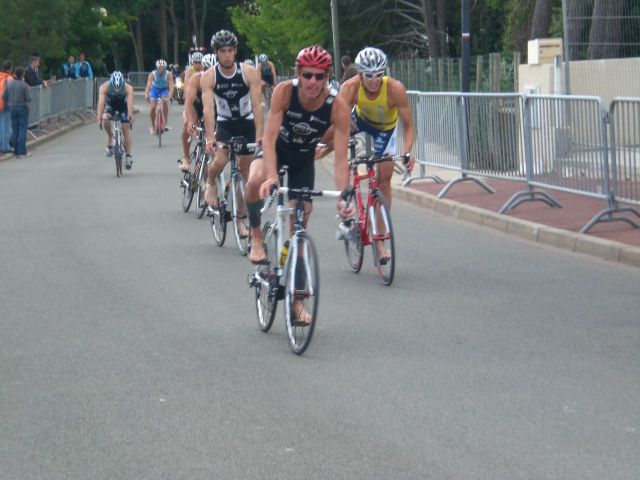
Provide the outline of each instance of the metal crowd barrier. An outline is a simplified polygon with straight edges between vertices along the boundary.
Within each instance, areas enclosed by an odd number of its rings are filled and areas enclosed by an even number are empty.
[[[54,118],[63,118],[64,115],[72,112],[90,109],[94,107],[94,99],[95,83],[93,79],[87,78],[75,80],[64,80],[55,82],[46,87],[42,86],[38,86],[31,89],[32,102],[28,122],[29,130],[32,136],[37,137],[34,131],[39,126],[41,122]]]
[[[640,205],[640,99],[614,99],[608,114],[600,97],[503,94],[465,94],[408,92],[417,133],[412,151],[420,167],[419,174],[404,180],[405,186],[417,179],[429,178],[438,182],[437,176],[427,174],[426,166],[457,170],[461,176],[450,181],[437,195],[441,199],[455,184],[465,181],[473,181],[490,193],[494,192],[479,176],[526,182],[526,190],[514,194],[501,209],[500,214],[527,201],[541,201],[552,207],[563,206],[541,187],[604,199],[605,209],[593,218],[580,232],[585,233],[598,222],[624,221],[637,228],[640,224],[627,217],[616,214],[625,212],[640,216],[636,209],[618,207],[618,201]],[[609,118],[611,130],[607,131]]]
[[[130,84],[132,85],[134,89],[145,89],[148,77],[150,72],[129,72],[127,76]]]

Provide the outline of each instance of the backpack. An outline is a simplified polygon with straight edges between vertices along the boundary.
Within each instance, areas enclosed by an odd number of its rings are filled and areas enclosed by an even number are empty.
[[[83,77],[88,77],[89,73],[89,68],[86,62],[83,62],[80,66],[79,72],[79,76],[85,78]]]
[[[2,98],[6,84],[7,80],[8,80],[13,77],[5,72],[0,72],[0,111],[4,111],[5,108],[4,101]]]

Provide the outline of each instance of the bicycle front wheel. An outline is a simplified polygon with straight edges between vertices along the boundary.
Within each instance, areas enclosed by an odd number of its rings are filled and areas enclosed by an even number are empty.
[[[311,238],[305,232],[294,236],[291,241],[285,272],[285,323],[289,346],[294,353],[300,355],[308,348],[312,338],[316,323],[320,288],[317,251]]]
[[[227,215],[225,198],[224,193],[224,182],[221,174],[216,180],[216,184],[217,208],[211,208],[211,227],[215,242],[219,246],[223,246],[226,238],[226,233]]]
[[[262,265],[258,266],[256,272],[255,293],[257,318],[260,329],[264,332],[268,332],[272,326],[276,311],[279,291],[277,242],[278,234],[276,225],[266,222],[262,230],[264,242],[266,247],[266,255],[270,262],[266,265]]]
[[[118,177],[122,176],[122,171],[123,155],[118,144],[117,143],[113,149],[113,153],[115,161],[116,171],[116,176]]]
[[[353,193],[349,201],[356,209],[356,217],[349,222],[349,231],[345,233],[344,241],[345,251],[350,268],[356,273],[360,272],[363,262],[363,254],[362,225],[358,219],[359,205],[354,194]]]
[[[383,195],[379,192],[377,192],[370,207],[368,218],[369,224],[368,223],[369,236],[371,242],[374,264],[378,273],[386,285],[390,285],[394,279],[395,261],[395,252],[394,237],[390,213]]]
[[[188,172],[185,172],[181,186],[183,190],[182,199],[182,208],[185,213],[188,212],[192,203],[194,195],[194,188],[193,190],[195,176],[194,174],[198,156],[198,149],[195,149],[190,156],[190,168]]]
[[[232,215],[235,239],[240,253],[241,255],[246,256],[247,255],[249,230],[248,218],[244,201],[244,197],[245,187],[243,178],[240,175],[232,177],[231,181]],[[244,211],[244,213],[239,212]]]

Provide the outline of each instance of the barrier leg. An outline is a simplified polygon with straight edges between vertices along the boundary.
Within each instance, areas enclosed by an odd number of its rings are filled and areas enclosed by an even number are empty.
[[[523,203],[530,201],[540,201],[553,208],[563,208],[563,205],[553,198],[551,195],[544,191],[535,189],[529,184],[528,190],[515,193],[503,206],[498,213],[503,214],[508,210],[514,209]]]
[[[443,198],[453,186],[458,183],[466,182],[470,181],[475,183],[491,194],[495,193],[495,190],[482,180],[475,177],[471,177],[463,173],[462,176],[452,180],[448,183],[442,191],[438,193],[437,198]]]

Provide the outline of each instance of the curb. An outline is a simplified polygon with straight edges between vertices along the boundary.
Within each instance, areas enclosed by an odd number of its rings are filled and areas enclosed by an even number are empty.
[[[392,185],[394,196],[414,205],[432,210],[440,214],[486,227],[529,241],[554,247],[634,267],[640,267],[640,248],[622,243],[556,228],[512,217],[451,200],[441,199],[427,193],[414,190],[398,185]]]
[[[628,245],[623,243],[552,227],[508,216],[453,200],[439,199],[433,195],[392,183],[394,198],[400,199],[419,207],[425,208],[446,216],[476,224],[485,227],[532,242],[567,250],[573,253],[584,254],[601,259],[640,268],[640,248]],[[332,153],[320,162],[329,173],[333,174],[334,159]]]
[[[55,139],[73,130],[91,123],[95,121],[95,114],[88,115],[83,113],[74,114],[72,117],[74,119],[70,121],[68,117],[63,117],[69,121],[69,123],[46,134],[45,134],[38,138],[27,142],[27,146],[29,150],[43,144]],[[0,155],[0,162],[8,161],[16,156],[12,153]]]

